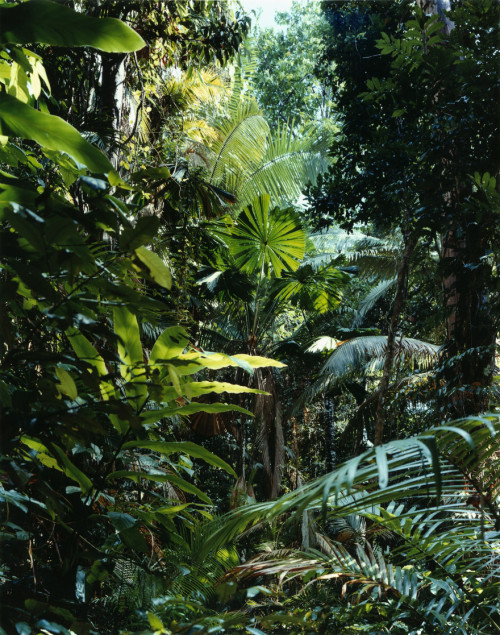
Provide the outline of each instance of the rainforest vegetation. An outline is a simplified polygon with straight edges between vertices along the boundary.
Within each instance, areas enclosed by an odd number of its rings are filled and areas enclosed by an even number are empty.
[[[499,4],[497,0],[378,0],[294,1],[273,28],[259,28],[236,0],[62,0],[0,0],[0,633],[85,635],[201,633],[445,634],[488,635],[500,632],[500,417],[498,327],[500,313]]]

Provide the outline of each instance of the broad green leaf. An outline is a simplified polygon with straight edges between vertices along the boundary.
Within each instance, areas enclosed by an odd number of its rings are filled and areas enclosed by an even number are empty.
[[[154,364],[159,360],[168,360],[171,358],[179,356],[186,347],[189,340],[186,332],[181,326],[173,326],[165,329],[156,341],[150,355],[150,364]]]
[[[203,381],[199,382],[189,382],[184,385],[184,390],[185,394],[189,393],[190,398],[212,393],[215,393],[219,394],[225,392],[233,394],[247,393],[260,394],[269,394],[264,391],[240,385],[228,383],[229,382],[207,381]]]
[[[212,504],[211,499],[198,488],[182,478],[174,474],[168,473],[153,473],[122,470],[111,473],[108,477],[108,479],[113,479],[126,478],[135,482],[138,483],[143,479],[155,482],[168,482],[181,490],[194,495],[207,504]]]
[[[66,335],[73,349],[80,360],[85,361],[95,368],[98,374],[101,378],[109,374],[104,360],[99,354],[95,348],[84,335],[83,335],[76,329],[72,327],[66,331]],[[105,382],[101,383],[105,385],[106,390],[100,390],[104,399],[109,399],[111,392],[115,392],[112,384]]]
[[[46,446],[36,439],[24,435],[20,437],[20,442],[27,446],[36,452],[36,457],[38,461],[47,467],[63,471],[59,465],[56,459],[52,456],[50,452]]]
[[[151,242],[153,238],[157,235],[160,224],[159,218],[154,215],[148,215],[137,219],[133,227],[126,227],[122,232],[119,239],[119,245],[122,249],[132,251],[143,245]],[[118,204],[123,206],[123,202],[117,199],[113,199],[113,203]],[[123,211],[126,216],[129,212],[125,204]],[[110,183],[114,180],[111,177]]]
[[[55,371],[60,383],[57,387],[61,394],[67,395],[70,399],[74,400],[78,397],[78,392],[74,381],[70,374],[64,369],[60,367],[56,367]]]
[[[119,356],[123,362],[120,367],[122,377],[127,381],[125,388],[127,397],[134,401],[135,408],[141,408],[147,398],[148,391],[146,381],[146,375],[139,329],[136,316],[124,307],[115,307],[113,314],[114,316],[114,329],[119,338],[118,349]]]
[[[243,354],[229,356],[221,353],[205,353],[192,352],[179,355],[178,359],[195,362],[198,366],[198,370],[203,367],[215,370],[227,367],[249,366],[250,368],[273,367],[282,368],[286,365],[278,361],[259,356],[254,356]]]
[[[62,449],[52,442],[52,448],[60,459],[60,464],[62,464],[63,470],[67,476],[79,484],[83,494],[85,495],[89,493],[93,487],[92,481],[78,468],[70,460]]]
[[[172,280],[170,271],[159,256],[155,253],[142,246],[135,249],[135,254],[139,259],[149,270],[151,276],[154,281],[161,286],[167,289],[170,289],[172,284]]]
[[[218,457],[202,447],[192,442],[187,442],[135,441],[130,441],[123,445],[123,450],[139,448],[147,449],[164,454],[170,454],[180,452],[196,458],[200,458],[209,464],[221,468],[236,478],[236,474],[231,466]]]
[[[63,5],[47,0],[30,0],[13,7],[0,7],[0,23],[2,27],[0,35],[0,43],[15,43],[19,44],[38,43],[64,47],[89,46],[103,51],[121,53],[130,52],[142,49],[146,44],[140,35],[120,20],[113,18],[95,18],[82,13],[78,13]]]
[[[192,403],[188,405],[170,408],[166,408],[153,411],[145,411],[141,417],[141,421],[144,425],[154,423],[163,418],[175,416],[188,416],[200,412],[213,413],[217,413],[234,411],[242,413],[247,415],[253,417],[253,413],[246,409],[236,405],[232,404],[214,403],[210,404],[198,403]]]
[[[151,628],[155,630],[156,631],[164,631],[164,627],[162,621],[155,615],[151,612],[149,610],[147,613],[147,618]]]
[[[119,532],[121,532],[136,526],[137,522],[137,519],[127,513],[119,512],[109,512],[107,515],[111,523],[115,529]]]
[[[85,336],[84,336],[76,329],[72,327],[65,332],[72,347],[79,359],[87,362],[95,368],[100,378],[102,378],[109,374],[105,362],[94,347]],[[101,396],[103,400],[107,401],[115,395],[115,389],[112,382],[101,379],[99,384]],[[111,422],[118,432],[125,433],[127,425],[122,421],[115,414],[110,414],[109,417]]]
[[[115,307],[113,312],[114,324],[114,330],[120,340],[118,346],[118,352],[125,366],[121,375],[125,377],[129,374],[132,367],[143,363],[143,352],[137,319],[138,318],[125,307]]]
[[[113,167],[108,158],[98,149],[86,141],[75,128],[57,116],[43,113],[28,105],[21,102],[13,96],[0,92],[0,134],[31,140],[48,149],[65,152],[77,161],[87,166],[90,171],[108,173]]]
[[[178,375],[185,376],[194,374],[205,368],[216,370],[228,367],[239,367],[252,374],[254,368],[272,366],[280,368],[286,366],[280,362],[263,357],[246,355],[238,355],[230,356],[219,353],[214,353],[208,352],[202,353],[194,351],[184,354],[180,354],[175,358],[169,360],[169,364],[174,367]]]

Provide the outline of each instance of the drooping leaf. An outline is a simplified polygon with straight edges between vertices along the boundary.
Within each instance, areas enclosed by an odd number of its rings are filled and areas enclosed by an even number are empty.
[[[186,454],[195,458],[199,458],[210,464],[222,469],[231,475],[236,477],[234,469],[224,461],[204,448],[192,442],[173,442],[151,441],[130,441],[123,445],[123,450],[139,448],[152,450],[167,455],[178,452]]]
[[[337,344],[334,351],[325,364],[321,372],[323,374],[341,375],[366,368],[376,367],[377,362],[384,360],[387,343],[387,336],[366,336],[351,339]],[[396,339],[396,360],[401,359],[408,363],[428,367],[437,361],[440,346],[411,338]]]
[[[21,102],[14,97],[5,93],[0,93],[0,134],[34,141],[46,149],[65,152],[80,163],[85,164],[92,172],[102,172],[106,173],[113,170],[113,166],[103,152],[86,141],[75,128],[57,116],[43,113],[28,105]]]
[[[240,367],[251,374],[255,368],[269,367],[284,368],[286,365],[278,361],[260,356],[243,355],[226,355],[219,353],[215,353],[207,352],[201,353],[194,351],[187,353],[179,354],[175,359],[171,359],[170,362],[175,368],[177,373],[182,376],[195,374],[205,368],[213,370],[217,370],[228,367]]]
[[[78,394],[75,382],[69,373],[64,369],[58,366],[55,370],[57,376],[60,382],[58,388],[62,394],[67,395],[70,399],[75,400]]]
[[[155,253],[142,246],[135,249],[135,253],[139,259],[148,269],[153,280],[158,284],[166,289],[170,289],[172,284],[172,279],[170,271],[159,256]]]
[[[122,375],[127,376],[133,366],[143,363],[143,353],[138,324],[136,316],[124,307],[115,307],[113,312],[114,322],[114,330],[120,339],[118,346],[118,352],[124,363],[123,368]]]
[[[87,495],[93,487],[92,481],[78,468],[74,464],[60,447],[53,443],[50,444],[53,450],[57,455],[64,472],[70,478],[79,484],[83,495]]]
[[[21,44],[38,43],[64,47],[89,46],[106,52],[125,53],[142,49],[146,44],[141,36],[123,22],[114,18],[95,18],[75,11],[63,5],[47,0],[30,0],[13,7],[0,7],[0,23],[2,27],[0,34],[0,43]]]

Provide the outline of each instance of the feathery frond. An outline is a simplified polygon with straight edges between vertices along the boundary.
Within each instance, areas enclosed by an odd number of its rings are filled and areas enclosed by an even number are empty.
[[[321,370],[321,374],[330,374],[341,376],[354,371],[367,371],[374,370],[385,357],[387,345],[387,336],[366,336],[355,338],[339,343]],[[439,349],[437,345],[411,338],[398,338],[396,348],[395,363],[403,363],[413,367],[417,365],[423,368],[427,368],[431,366],[437,361]]]

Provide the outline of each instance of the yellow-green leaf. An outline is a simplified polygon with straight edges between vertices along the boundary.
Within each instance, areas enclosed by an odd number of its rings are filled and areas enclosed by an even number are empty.
[[[159,256],[143,246],[136,248],[135,253],[139,259],[148,269],[153,280],[158,284],[166,289],[170,289],[172,284],[172,280],[170,271]]]
[[[56,367],[55,371],[60,383],[57,387],[59,392],[69,397],[70,399],[75,400],[78,394],[75,382],[69,373],[64,369],[60,367]]]

